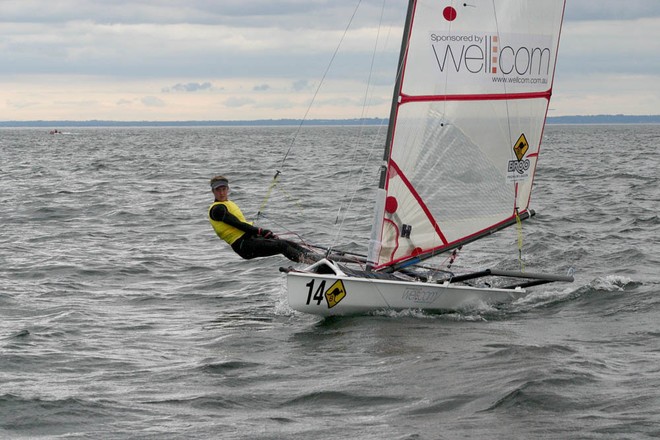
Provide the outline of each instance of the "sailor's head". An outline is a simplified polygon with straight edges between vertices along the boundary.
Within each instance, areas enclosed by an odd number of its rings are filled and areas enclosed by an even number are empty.
[[[227,197],[225,196],[228,194],[229,186],[228,179],[221,175],[213,177],[210,181],[210,185],[213,193],[217,199],[223,198],[221,196]]]

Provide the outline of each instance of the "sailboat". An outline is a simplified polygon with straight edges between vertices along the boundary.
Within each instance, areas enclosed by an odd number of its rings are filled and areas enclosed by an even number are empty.
[[[485,269],[459,275],[449,271],[430,273],[420,268],[424,260],[453,251],[534,216],[529,204],[552,88],[565,0],[473,0],[466,2],[434,0],[409,0],[375,206],[368,253],[361,267],[355,268],[342,260],[351,260],[331,253],[303,269],[285,268],[289,303],[294,310],[323,316],[357,314],[386,309],[460,310],[473,304],[502,304],[524,296],[531,287],[551,282],[573,282],[572,276]]]

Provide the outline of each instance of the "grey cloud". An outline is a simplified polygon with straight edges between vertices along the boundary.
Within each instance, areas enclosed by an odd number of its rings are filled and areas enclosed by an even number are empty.
[[[656,0],[600,0],[596,1],[588,0],[568,0],[566,3],[565,20],[570,21],[611,20],[632,20],[641,18],[660,17],[660,1]]]
[[[297,92],[302,91],[308,88],[310,83],[306,80],[296,80],[292,85],[292,89]]]
[[[147,0],[110,0],[101,2],[97,0],[60,0],[56,2],[47,2],[48,7],[44,7],[45,2],[41,0],[22,0],[3,5],[2,19],[8,22],[31,22],[62,23],[81,20],[90,20],[96,23],[153,24],[170,24],[191,23],[196,24],[241,26],[245,25],[259,27],[278,25],[288,28],[301,27],[301,17],[303,25],[326,29],[334,27],[340,28],[345,25],[346,17],[350,16],[354,6],[354,0],[337,0],[330,2],[310,2],[306,0],[280,0],[276,2],[269,0],[226,0],[220,1],[198,0],[177,1]],[[376,21],[380,15],[380,5],[382,0],[362,0],[363,6],[372,12],[368,13]]]
[[[152,96],[147,96],[143,98],[142,97],[141,101],[145,106],[152,107],[164,107],[166,103],[162,100],[156,97]]]
[[[213,90],[213,86],[210,82],[198,83],[194,82],[190,82],[185,84],[179,83],[173,86],[161,89],[164,92],[184,92],[188,93],[202,91],[208,91]]]

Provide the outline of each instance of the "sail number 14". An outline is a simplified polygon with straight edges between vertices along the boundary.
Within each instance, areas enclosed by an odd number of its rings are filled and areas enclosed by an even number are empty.
[[[311,280],[311,281],[305,285],[309,288],[307,298],[306,305],[310,305],[312,300],[316,301],[316,305],[320,305],[324,298],[324,296],[326,281],[323,279],[318,287],[314,293],[314,288],[315,280]]]

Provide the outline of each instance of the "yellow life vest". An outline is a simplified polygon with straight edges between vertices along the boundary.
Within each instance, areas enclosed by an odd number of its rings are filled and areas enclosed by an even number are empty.
[[[223,202],[214,202],[209,208],[209,220],[216,234],[230,245],[234,243],[238,239],[245,234],[245,232],[223,222],[213,220],[210,216],[210,212],[213,207],[217,205],[224,205],[229,213],[233,215],[241,221],[249,224],[253,224],[246,221],[238,205],[231,201],[225,201]]]

